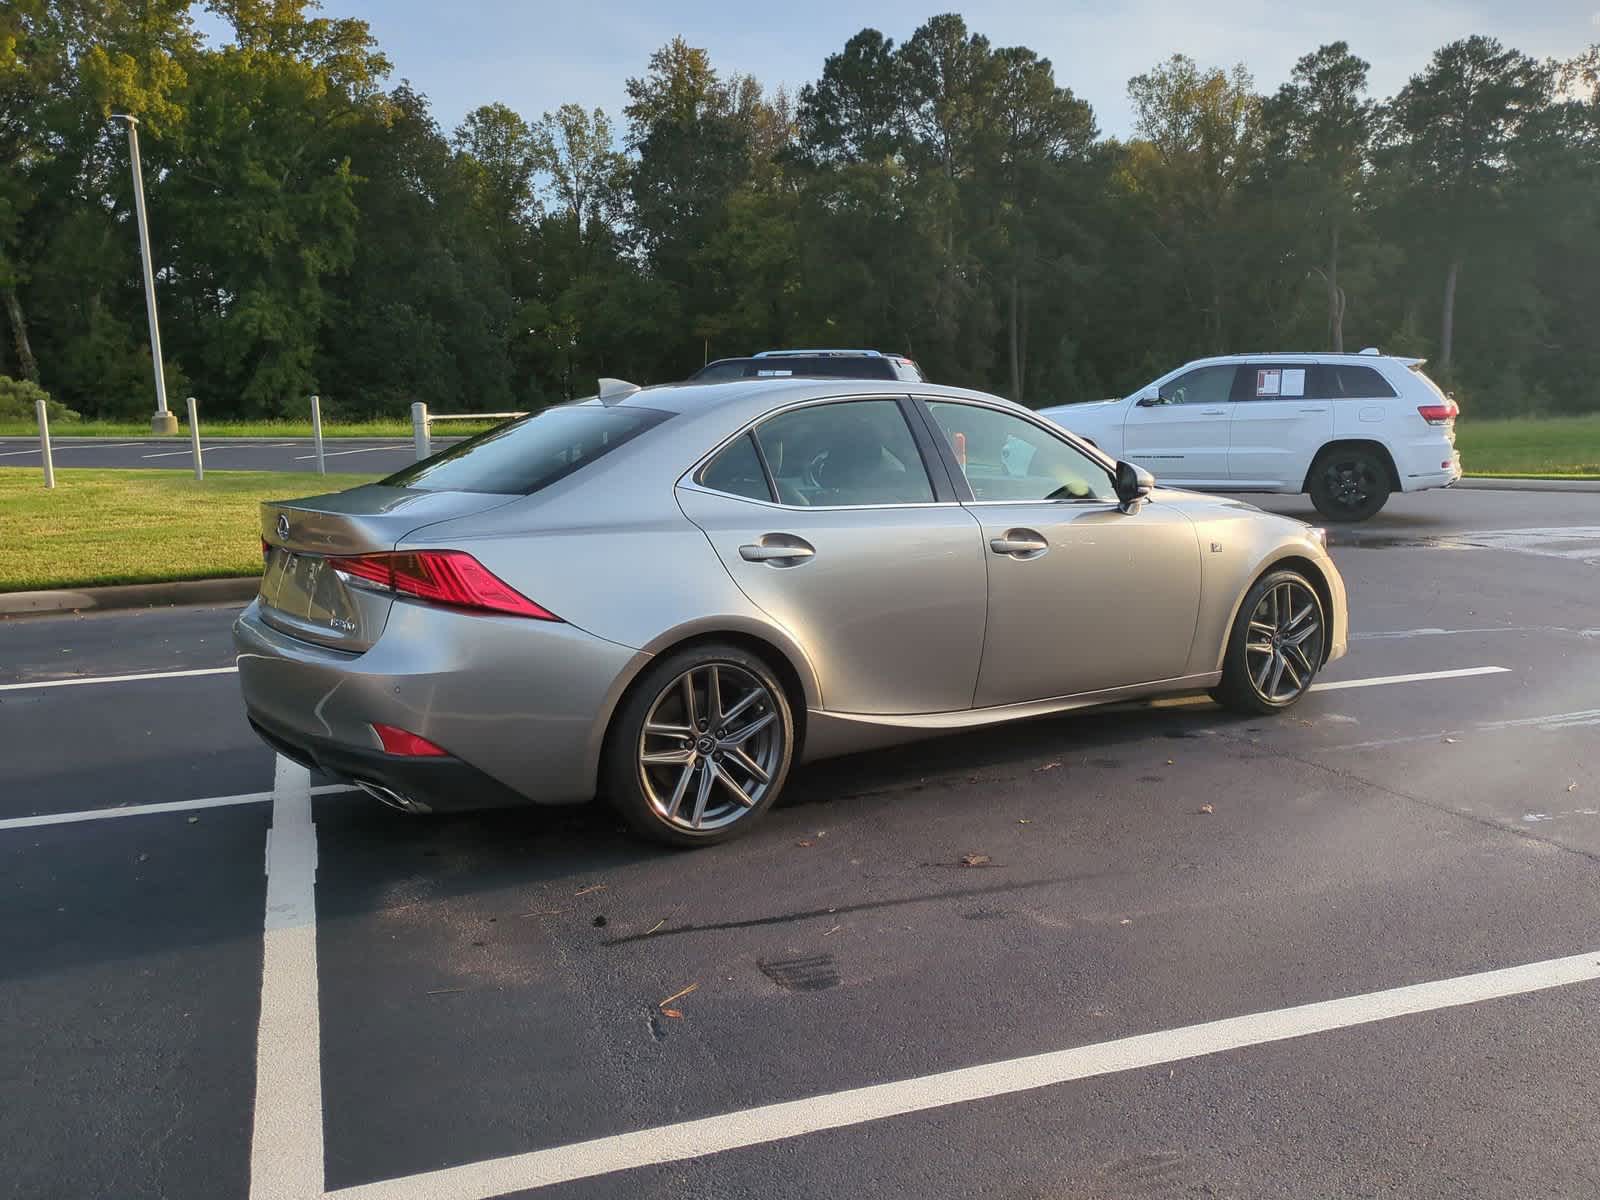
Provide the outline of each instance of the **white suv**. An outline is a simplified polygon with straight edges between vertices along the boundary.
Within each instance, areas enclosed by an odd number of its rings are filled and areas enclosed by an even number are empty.
[[[1164,483],[1199,490],[1309,494],[1318,511],[1333,521],[1360,521],[1377,514],[1392,493],[1450,486],[1461,477],[1460,457],[1454,446],[1454,422],[1459,407],[1420,370],[1424,360],[1381,355],[1376,349],[1355,354],[1243,354],[1192,361],[1125,398],[1045,408],[1042,413],[1110,454],[1146,467]]]

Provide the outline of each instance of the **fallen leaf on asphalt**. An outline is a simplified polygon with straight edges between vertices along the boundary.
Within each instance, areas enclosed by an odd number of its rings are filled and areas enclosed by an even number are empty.
[[[796,846],[803,848],[812,848],[816,843],[813,840],[803,839],[796,842]]]
[[[187,823],[191,824],[195,824],[199,822],[199,817],[190,815],[187,819]]]
[[[1199,813],[1209,815],[1214,814],[1214,806],[1208,803],[1200,806]]]
[[[680,1010],[669,1008],[665,1008],[660,1010],[663,1016],[674,1019],[683,1019],[683,1014]]]
[[[1446,744],[1457,744],[1458,739],[1446,736],[1443,740]]]
[[[1566,789],[1569,793],[1577,791],[1577,786],[1576,782],[1571,782]]]
[[[1031,823],[1031,819],[1023,818],[1019,818],[1017,824],[1026,824]]]
[[[1175,760],[1171,759],[1166,760],[1167,765],[1174,765]]]
[[[606,890],[607,885],[603,884],[596,884],[581,889],[573,894],[576,896],[582,896],[602,890]]]
[[[988,854],[974,853],[969,853],[962,856],[957,865],[964,867],[979,867],[991,865],[992,859]]]
[[[673,1015],[672,1011],[668,1010],[667,1006],[698,989],[699,983],[695,982],[659,1002],[657,1006],[669,1015]],[[681,1012],[676,1015],[681,1016]]]
[[[1036,773],[1048,771],[1058,768],[1062,765],[1059,761],[1053,761],[1042,765],[1034,769]]]
[[[1123,919],[1118,923],[1124,926],[1132,924],[1131,919]]]

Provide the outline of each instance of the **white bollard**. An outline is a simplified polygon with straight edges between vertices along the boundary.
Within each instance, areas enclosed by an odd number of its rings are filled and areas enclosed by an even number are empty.
[[[323,436],[320,409],[320,396],[315,394],[310,397],[314,451],[318,475],[326,475]]]
[[[40,399],[36,401],[36,415],[39,428],[44,479],[44,486],[48,489],[54,489],[55,483],[52,454],[49,433],[46,400]]]
[[[190,433],[194,476],[196,480],[203,480],[204,474],[196,398],[191,396],[187,398],[187,411]]]
[[[422,402],[414,402],[411,407],[416,459],[420,461],[431,454],[429,435],[427,405]]]

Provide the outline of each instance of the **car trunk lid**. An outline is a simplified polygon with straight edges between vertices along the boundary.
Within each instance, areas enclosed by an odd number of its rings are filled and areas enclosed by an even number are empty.
[[[393,551],[399,540],[429,525],[486,511],[518,498],[502,494],[426,491],[372,484],[346,492],[286,501],[261,503],[261,533],[265,563],[259,595],[262,621],[297,639],[356,653],[369,649],[383,629],[395,598],[389,589],[339,570],[334,560]]]

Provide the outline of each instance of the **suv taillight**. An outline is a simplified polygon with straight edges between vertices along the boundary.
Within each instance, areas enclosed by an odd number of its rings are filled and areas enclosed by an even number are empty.
[[[558,617],[506,584],[470,555],[460,551],[425,550],[328,559],[328,565],[345,574],[374,583],[405,596],[468,610],[521,616],[540,620],[559,621]]]
[[[1459,407],[1453,399],[1447,399],[1444,404],[1424,405],[1418,407],[1419,414],[1429,425],[1443,425],[1454,419],[1459,413]]]

